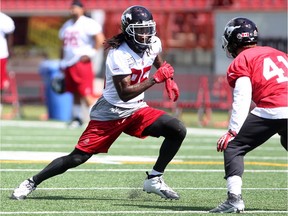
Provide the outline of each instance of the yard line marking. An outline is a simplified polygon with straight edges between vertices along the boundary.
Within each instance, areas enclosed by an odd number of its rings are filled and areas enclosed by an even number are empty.
[[[139,214],[155,214],[159,215],[164,214],[212,214],[207,211],[178,211],[166,210],[163,210],[159,211],[48,211],[28,212],[0,212],[1,215],[15,215],[24,214],[28,215],[37,214],[59,214],[63,215],[76,214],[76,215],[83,214],[110,214],[126,214],[124,215],[130,214],[134,214],[132,215]],[[256,211],[258,210],[253,210],[251,211],[244,211],[244,213],[249,214],[263,213],[268,214],[281,214],[288,213],[288,211],[266,211],[262,210]]]
[[[42,155],[41,158],[43,158],[45,154],[55,154],[55,156],[57,156],[56,154],[66,155],[67,153],[62,152],[56,153],[51,152],[33,151],[1,151],[0,154],[0,160],[5,158],[10,160],[10,156],[8,155],[14,155],[19,154],[23,155],[32,154]],[[174,160],[191,159],[209,159],[214,160],[216,159],[223,160],[223,155],[214,156],[208,155],[183,156],[179,156],[175,155]],[[246,161],[247,159],[252,160],[270,160],[277,161],[282,160],[287,161],[287,157],[276,157],[278,158],[267,156],[247,156]],[[43,146],[43,144],[38,146],[37,144],[32,146],[34,147],[32,148],[39,148],[39,146],[43,147],[44,148],[62,148],[64,147],[60,145],[62,144],[51,144]],[[136,156],[137,155],[130,156],[126,156],[108,155],[106,156],[117,157],[130,157],[128,158],[135,157],[139,157],[150,158],[155,156],[142,155]],[[94,155],[94,157],[98,157],[100,158],[106,155]],[[19,147],[20,146],[25,148],[26,144],[21,144],[23,145],[14,145]],[[148,147],[143,145],[143,148],[148,149],[146,148]],[[5,145],[1,144],[2,149]],[[36,156],[32,155],[30,155],[34,158]],[[19,155],[17,155],[18,160],[19,159]],[[13,156],[14,159],[17,156]],[[156,148],[159,149],[158,145]],[[130,148],[133,149],[133,147]],[[156,155],[155,158],[156,160]]]
[[[2,127],[16,127],[14,126],[21,127],[26,127],[45,128],[60,128],[67,129],[67,124],[63,122],[56,122],[44,121],[46,122],[40,121],[27,121],[5,120],[1,120],[0,125]],[[202,136],[222,136],[228,130],[224,129],[220,129],[200,128],[187,128],[187,134]],[[278,133],[271,138],[279,138],[279,137]],[[86,127],[87,125],[88,124],[83,125]]]
[[[152,161],[123,161],[119,162],[111,161],[90,161],[84,162],[87,164],[109,164],[138,165],[147,164],[147,165],[155,163],[155,159],[152,159]],[[169,164],[186,165],[221,165],[225,164],[223,162],[213,161],[176,161],[172,160]],[[51,162],[51,160],[1,160],[0,158],[0,164],[46,164]],[[260,166],[277,167],[288,167],[288,164],[283,163],[278,163],[258,162],[246,162],[243,164],[248,165]]]
[[[129,187],[93,187],[89,188],[37,188],[37,192],[39,190],[46,190],[50,191],[55,190],[77,190],[141,190],[142,192],[143,188],[141,187],[137,188]],[[227,188],[178,188],[176,187],[173,189],[178,190],[227,190]],[[269,190],[274,191],[287,190],[288,192],[288,188],[242,188],[242,190]],[[16,188],[0,188],[0,191],[8,191],[13,190]]]
[[[41,144],[15,144],[1,143],[1,148],[8,147],[15,147],[15,148],[19,147],[29,149],[39,148],[44,149],[50,149],[50,144],[48,145],[43,143]],[[208,145],[197,146],[192,145],[190,146],[184,145],[180,148],[183,149],[190,149],[195,151],[200,150],[212,150],[216,152],[216,147],[211,145],[211,143]],[[159,145],[151,144],[153,145],[145,144],[136,144],[128,147],[131,149],[159,149]],[[261,146],[257,149],[263,151],[274,151],[272,152],[279,151],[283,152],[285,151],[281,148],[275,147],[269,147]],[[52,144],[51,147],[56,148],[68,148],[70,149],[76,145],[74,144],[61,143],[57,144]],[[116,143],[111,147],[114,149],[127,149],[127,145],[121,143],[121,145],[117,145]],[[3,143],[3,139],[2,137],[2,141]]]
[[[70,169],[66,171],[69,172],[144,172],[148,170],[146,169],[96,169],[98,168],[92,169],[84,169],[76,168],[74,169]],[[192,172],[198,173],[196,172],[205,173],[213,172],[215,173],[219,172],[224,173],[224,170],[222,169],[175,169],[166,169],[166,172]],[[288,170],[250,170],[248,169],[244,171],[247,173],[288,173]],[[18,169],[0,169],[0,172],[38,172],[42,170],[40,169],[24,169],[20,168]]]
[[[0,163],[48,163],[56,158],[66,155],[68,153],[60,152],[45,152],[15,151],[0,151]],[[154,164],[157,156],[132,156],[110,155],[95,155],[89,159],[86,163],[109,164]],[[222,165],[224,161],[184,161],[176,158],[171,161],[170,164],[201,165]],[[264,162],[258,162],[248,161],[244,163],[247,165],[268,166],[283,167],[288,167],[288,163]]]

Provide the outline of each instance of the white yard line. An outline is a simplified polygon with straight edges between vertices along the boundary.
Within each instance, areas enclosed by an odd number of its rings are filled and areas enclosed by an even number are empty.
[[[94,187],[90,188],[37,188],[37,192],[39,190],[45,190],[49,191],[58,190],[56,191],[63,190],[61,191],[70,190],[93,190],[91,191],[96,190],[141,190],[141,192],[143,188],[124,187]],[[179,190],[227,190],[227,188],[187,188],[189,187],[183,188],[178,188],[176,187],[172,189]],[[287,190],[288,192],[288,188],[241,188],[244,190],[267,190],[272,191]],[[0,188],[0,191],[10,191],[16,189],[14,188]]]
[[[66,172],[144,172],[148,170],[146,169],[96,169],[98,168],[92,169],[84,169],[77,168],[73,169],[70,169]],[[184,172],[191,173],[216,173],[220,172],[222,173],[225,171],[222,169],[166,169],[167,172],[181,172],[186,173]],[[245,169],[245,172],[250,173],[288,173],[288,170],[265,170],[259,169],[261,170],[255,170]],[[26,169],[20,168],[18,169],[0,169],[0,172],[37,172],[41,170],[42,169]]]
[[[207,211],[173,211],[169,210],[169,211],[162,210],[160,211],[48,211],[28,212],[0,212],[0,215],[23,215],[48,214],[52,215],[50,214],[68,215],[91,214],[95,214],[99,215],[104,214],[102,215],[122,214],[128,215],[143,214],[153,214],[157,215],[170,214],[189,214],[187,215],[194,214],[209,214],[209,212]],[[255,210],[253,211],[246,211],[243,213],[250,214],[259,214],[263,213],[268,214],[283,214],[288,213],[288,211],[269,211]]]
[[[20,120],[22,121],[12,120],[0,120],[0,127],[22,127],[41,128],[61,128],[69,130],[72,130],[67,128],[67,124],[64,122],[43,121],[28,121]],[[223,135],[227,130],[225,129],[220,129],[200,128],[187,128],[187,134],[199,136],[203,136],[207,137],[212,136],[216,136],[218,137]],[[273,138],[278,138],[279,140],[279,135],[277,134],[272,137]],[[83,131],[85,127],[84,125],[83,129]]]

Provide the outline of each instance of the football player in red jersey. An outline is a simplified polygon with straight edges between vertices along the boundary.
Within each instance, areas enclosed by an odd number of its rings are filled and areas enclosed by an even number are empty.
[[[244,156],[249,152],[261,145],[271,137],[276,134],[280,134],[280,144],[287,150],[287,130],[288,108],[287,100],[288,76],[288,63],[287,54],[271,47],[265,46],[257,46],[258,34],[257,26],[250,19],[237,17],[229,21],[226,25],[222,39],[222,46],[228,57],[234,58],[227,71],[227,79],[229,84],[233,89],[233,103],[228,132],[221,137],[217,143],[217,151],[224,152],[225,179],[227,180],[228,199],[217,207],[211,210],[212,213],[225,213],[240,212],[244,211],[245,206],[241,195],[242,183],[242,177],[244,170]],[[249,113],[251,99],[255,103],[256,107]]]
[[[58,158],[53,161],[39,173],[21,183],[13,192],[12,198],[20,200],[25,198],[42,182],[52,177],[63,173],[67,170],[85,163],[93,154],[107,153],[110,147],[119,136],[123,133],[140,138],[144,138],[148,136],[157,137],[165,137],[159,151],[159,156],[150,172],[144,181],[143,190],[149,193],[154,193],[165,199],[179,199],[179,195],[175,191],[165,184],[162,176],[166,167],[178,151],[186,135],[186,129],[182,122],[176,118],[169,115],[162,110],[155,109],[148,106],[144,99],[144,92],[154,85],[165,82],[165,87],[173,100],[177,100],[179,93],[177,85],[172,79],[174,72],[173,67],[168,63],[164,62],[160,56],[162,50],[161,41],[156,35],[156,24],[150,11],[141,6],[132,6],[125,10],[121,17],[122,29],[121,33],[111,38],[106,42],[109,49],[106,62],[105,87],[103,94],[92,108],[90,114],[91,119],[86,129],[80,137],[74,150],[68,155]],[[153,64],[157,68],[156,72],[151,76],[149,75]]]

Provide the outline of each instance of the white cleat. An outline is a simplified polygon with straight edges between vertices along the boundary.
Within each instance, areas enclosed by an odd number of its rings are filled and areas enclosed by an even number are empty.
[[[147,173],[147,177],[144,182],[143,191],[145,191],[148,193],[153,193],[158,195],[161,197],[166,199],[177,200],[180,198],[179,195],[168,186],[165,183],[162,177],[162,175],[160,176],[154,176],[156,177],[149,176],[148,172],[145,173]]]
[[[13,192],[11,196],[12,199],[20,200],[24,200],[30,193],[36,189],[36,185],[34,181],[30,178],[21,183],[18,188],[16,188]]]
[[[244,202],[241,195],[237,195],[230,193],[228,193],[228,197],[226,201],[221,204],[217,207],[209,211],[211,213],[243,213],[245,207]]]

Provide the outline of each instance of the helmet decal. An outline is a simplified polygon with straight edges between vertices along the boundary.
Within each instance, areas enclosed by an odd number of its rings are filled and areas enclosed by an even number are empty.
[[[226,32],[229,38],[231,36],[232,32],[236,29],[242,27],[240,26],[227,26],[226,28]]]

